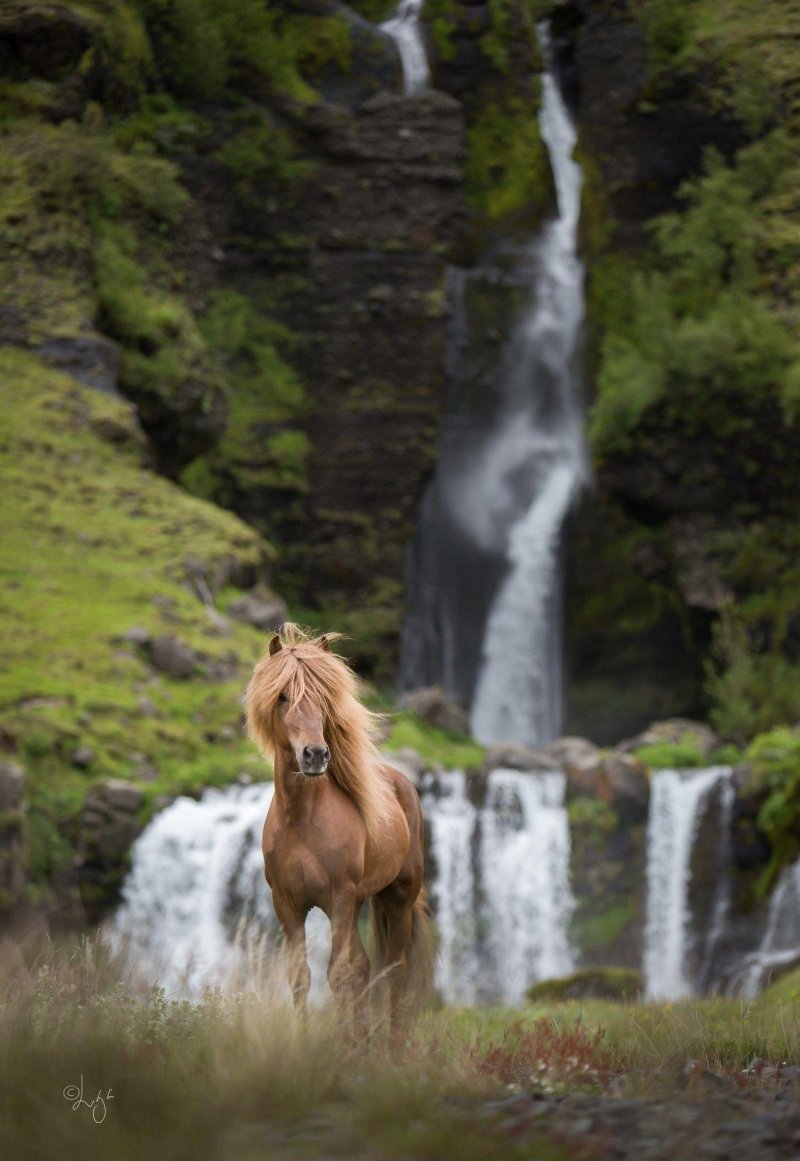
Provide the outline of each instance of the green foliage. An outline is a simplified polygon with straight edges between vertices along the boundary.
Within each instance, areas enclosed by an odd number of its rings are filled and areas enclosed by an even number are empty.
[[[797,666],[780,653],[764,650],[764,643],[752,640],[746,619],[740,607],[731,605],[723,609],[713,631],[712,651],[706,670],[706,689],[712,704],[709,719],[724,737],[742,745],[757,734],[782,722],[797,720],[800,715],[800,689]]]
[[[635,751],[635,756],[652,770],[661,769],[678,769],[700,767],[707,764],[708,758],[698,748],[692,737],[690,733],[678,743],[661,742],[643,746]]]
[[[677,64],[690,42],[693,18],[696,7],[696,0],[629,0],[628,7],[631,14],[643,27],[648,46],[651,75],[655,80],[664,72]]]
[[[494,222],[524,214],[533,217],[541,214],[552,189],[552,183],[546,149],[540,135],[535,102],[512,96],[507,101],[489,100],[480,110],[468,126],[469,155],[466,168],[467,193],[472,204]]]
[[[195,461],[184,473],[183,483],[196,494],[230,503],[233,494],[260,488],[284,488],[302,492],[307,486],[308,438],[300,426],[307,414],[308,400],[302,383],[288,360],[296,342],[290,331],[258,309],[253,300],[233,290],[219,290],[210,294],[206,313],[200,321],[201,331],[218,372],[229,388],[229,414],[227,427],[219,443],[203,458]]]
[[[771,857],[757,887],[758,892],[763,895],[772,887],[778,874],[782,868],[795,861],[800,851],[800,729],[783,726],[756,737],[744,756],[751,770],[747,788],[749,792],[764,796],[758,815],[758,826],[770,841]]]
[[[263,195],[262,182],[269,179],[285,182],[296,180],[309,174],[309,163],[299,158],[296,144],[287,131],[276,124],[273,118],[266,109],[248,108],[234,118],[232,124],[233,133],[216,153],[217,159],[229,170],[241,188],[259,183],[259,192]]]
[[[311,102],[319,98],[308,77],[313,78],[325,62],[333,61],[345,70],[349,66],[350,42],[349,24],[342,16],[311,17],[300,14],[287,14],[263,0],[136,0],[145,20],[163,86],[183,98],[206,100],[248,91],[254,82],[263,79],[276,91],[298,101]]]
[[[795,415],[797,389],[795,369],[800,361],[800,350],[791,329],[763,290],[764,240],[753,227],[760,205],[794,180],[792,145],[779,131],[740,152],[731,167],[712,151],[707,155],[704,176],[686,183],[679,192],[688,207],[682,214],[667,214],[653,222],[654,268],[633,278],[627,316],[604,339],[598,376],[598,393],[590,415],[590,432],[595,447],[603,453],[625,451],[646,414],[658,403],[690,429],[711,428],[718,439],[732,437],[742,421],[741,404],[756,408],[776,397],[782,400],[787,420]]]

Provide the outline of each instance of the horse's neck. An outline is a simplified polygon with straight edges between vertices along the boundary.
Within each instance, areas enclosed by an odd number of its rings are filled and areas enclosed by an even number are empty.
[[[273,775],[276,801],[286,820],[290,822],[301,821],[309,815],[317,803],[327,777],[320,778],[318,786],[314,784],[316,780],[303,775],[299,772],[294,756],[291,752],[279,750],[275,754]]]

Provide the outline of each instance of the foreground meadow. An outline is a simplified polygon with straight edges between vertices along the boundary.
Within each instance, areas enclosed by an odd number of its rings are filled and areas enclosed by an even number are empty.
[[[19,1158],[190,1158],[350,1158],[433,1161],[446,1158],[557,1161],[562,1158],[726,1156],[734,1139],[754,1157],[797,1156],[800,1134],[794,1065],[800,1061],[799,976],[788,976],[752,1004],[722,999],[676,1004],[568,1003],[517,1010],[433,1010],[421,1018],[401,1060],[388,1060],[379,1025],[367,1050],[356,1052],[347,1044],[328,1009],[315,1012],[305,1027],[296,1020],[271,980],[252,993],[210,994],[198,1005],[169,1000],[159,989],[142,992],[123,979],[93,943],[85,942],[76,948],[4,948],[0,1017],[0,1156]]]

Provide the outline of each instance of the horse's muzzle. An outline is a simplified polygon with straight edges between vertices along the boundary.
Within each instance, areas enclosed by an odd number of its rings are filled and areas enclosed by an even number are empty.
[[[323,775],[326,771],[330,760],[330,752],[328,746],[308,745],[304,747],[300,767],[302,774],[314,777]]]

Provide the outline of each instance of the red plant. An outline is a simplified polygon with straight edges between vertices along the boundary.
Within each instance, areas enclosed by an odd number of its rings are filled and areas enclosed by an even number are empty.
[[[501,1042],[484,1047],[476,1043],[468,1052],[468,1062],[479,1075],[495,1079],[504,1084],[551,1090],[564,1087],[604,1087],[615,1073],[611,1053],[603,1045],[604,1029],[598,1029],[591,1037],[579,1023],[562,1030],[543,1017],[527,1028],[520,1019],[505,1029]]]

